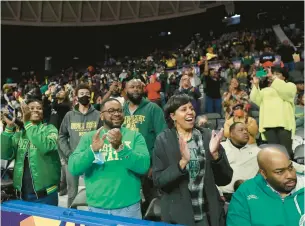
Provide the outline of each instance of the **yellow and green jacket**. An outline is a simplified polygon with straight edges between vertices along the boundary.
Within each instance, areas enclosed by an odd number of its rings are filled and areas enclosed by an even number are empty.
[[[57,149],[57,144],[58,132],[55,126],[42,124],[35,125],[30,122],[26,122],[22,131],[18,132],[14,132],[14,127],[6,127],[5,131],[1,135],[1,159],[8,160],[15,160],[14,171],[14,187],[21,192],[22,186],[22,181],[24,170],[24,164],[25,156],[28,155],[29,166],[33,182],[33,187],[35,192],[45,190],[49,193],[56,191],[60,180],[60,161]]]

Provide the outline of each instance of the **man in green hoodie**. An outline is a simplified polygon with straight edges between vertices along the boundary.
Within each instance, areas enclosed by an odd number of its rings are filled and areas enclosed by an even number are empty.
[[[85,133],[98,129],[102,124],[100,120],[100,112],[96,110],[90,103],[90,96],[91,94],[89,86],[86,84],[81,84],[75,89],[75,94],[77,97],[78,104],[74,108],[73,110],[68,112],[65,116],[60,127],[59,134],[58,144],[59,148],[59,152],[65,162],[66,175],[68,196],[68,207],[70,207],[72,203],[78,192],[79,178],[78,176],[74,176],[69,173],[67,169],[67,164],[69,157],[73,152],[76,148],[81,138]]]
[[[267,148],[259,151],[258,158],[259,169],[260,174],[254,178],[243,183],[238,189],[231,200],[227,217],[227,226],[236,226],[267,225],[296,226],[303,226],[305,221],[304,208],[304,175],[298,175],[287,155],[280,151],[274,148]]]
[[[123,126],[131,130],[140,132],[144,136],[150,156],[152,156],[154,145],[156,138],[167,126],[164,116],[163,110],[156,104],[151,102],[143,97],[143,85],[140,79],[131,79],[126,85],[126,93],[128,100],[123,107],[124,111],[125,118]],[[143,192],[145,199],[145,203],[143,209],[144,210],[146,209],[151,201],[156,195],[156,191],[153,187],[153,183],[151,179],[151,170],[148,171],[148,177],[143,178]]]
[[[150,159],[144,137],[139,133],[125,128],[121,128],[124,118],[122,107],[118,100],[110,98],[101,105],[101,117],[104,126],[96,131],[89,132],[82,137],[76,149],[70,156],[68,166],[69,171],[76,176],[85,174],[85,180],[87,200],[89,211],[140,219],[142,218],[140,203],[141,198],[140,193],[141,184],[140,175],[144,175],[148,170],[150,166]]]

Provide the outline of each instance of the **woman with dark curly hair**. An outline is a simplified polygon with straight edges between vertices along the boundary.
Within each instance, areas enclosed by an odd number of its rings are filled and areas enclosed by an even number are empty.
[[[229,164],[224,150],[220,144],[223,134],[223,130],[217,133],[204,128],[201,132],[194,127],[196,115],[190,97],[185,94],[181,95],[175,95],[171,97],[165,107],[165,112],[167,117],[170,121],[171,128],[163,131],[157,138],[155,143],[152,161],[153,177],[155,186],[161,189],[162,193],[161,204],[161,214],[163,221],[167,222],[192,226],[198,225],[213,226],[225,226],[225,217],[223,207],[223,202],[220,198],[216,185],[222,186],[230,183],[233,172]]]

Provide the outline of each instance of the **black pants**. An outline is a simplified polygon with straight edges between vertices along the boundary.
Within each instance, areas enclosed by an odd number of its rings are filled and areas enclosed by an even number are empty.
[[[268,144],[279,144],[283,146],[287,149],[289,156],[290,154],[291,159],[293,159],[292,143],[291,134],[292,136],[291,131],[286,130],[282,127],[278,127],[274,128],[265,128],[266,132],[265,130],[264,134],[267,140]]]

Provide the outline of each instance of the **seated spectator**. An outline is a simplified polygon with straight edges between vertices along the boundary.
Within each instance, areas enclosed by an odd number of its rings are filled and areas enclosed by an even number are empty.
[[[297,104],[295,108],[296,125],[296,128],[300,128],[304,127],[304,92],[303,94],[299,94],[298,96],[298,100]]]
[[[192,98],[192,103],[195,110],[196,114],[199,114],[200,112],[198,100],[201,96],[201,94],[198,88],[196,88],[191,85],[191,81],[189,75],[187,74],[183,74],[180,81],[180,88],[175,91],[174,95],[182,94],[186,94]]]
[[[244,226],[259,225],[304,225],[304,175],[297,174],[291,162],[285,154],[278,150],[269,148],[260,151],[257,159],[260,173],[254,178],[248,180],[243,183],[234,194],[230,203],[227,218],[227,226],[233,226],[240,225]]]
[[[229,89],[229,91],[224,93],[223,98],[223,105],[224,109],[226,116],[225,114],[226,119],[230,118],[233,109],[232,108],[238,104],[244,104],[242,105],[246,108],[249,103],[249,97],[246,92],[240,89],[239,83],[237,79],[235,78],[234,77],[231,81]]]
[[[14,175],[14,185],[17,197],[25,201],[40,203],[57,206],[58,204],[58,200],[57,187],[60,181],[60,161],[57,149],[58,130],[52,125],[47,125],[42,124],[43,118],[43,109],[41,101],[37,100],[30,100],[26,103],[21,105],[24,129],[19,132],[15,132],[15,123],[3,115],[6,126],[5,130],[1,135],[1,159],[8,160],[15,160]]]
[[[230,130],[229,128],[235,123],[236,123],[240,122],[245,124],[246,125],[249,136],[249,140],[248,144],[256,144],[256,137],[258,133],[258,127],[257,123],[255,119],[247,115],[247,113],[245,112],[242,104],[239,104],[234,107],[233,108],[233,116],[225,121],[224,128],[224,135],[226,138],[230,138]]]
[[[150,83],[146,85],[145,90],[146,93],[147,91],[147,96],[150,101],[155,103],[161,107],[162,107],[161,102],[160,89],[161,91],[161,83],[158,81],[157,80],[156,75],[151,75],[150,78]]]
[[[279,144],[284,145],[292,159],[293,154],[292,149],[292,138],[294,135],[296,126],[295,125],[294,99],[296,94],[296,88],[295,84],[289,82],[285,83],[286,78],[283,73],[281,68],[277,68],[273,67],[272,69],[268,71],[267,75],[270,82],[270,86],[262,89],[260,89],[259,84],[259,80],[257,77],[253,77],[253,85],[250,96],[251,101],[260,107],[259,116],[260,120],[259,127],[259,132],[262,133],[262,138],[270,144]]]
[[[114,99],[108,99],[101,105],[101,118],[104,126],[96,130],[85,134],[81,139],[76,149],[70,156],[68,166],[72,175],[79,176],[85,173],[85,181],[87,200],[89,211],[94,212],[119,216],[141,219],[142,217],[140,205],[141,199],[140,192],[141,184],[140,175],[144,175],[148,171],[150,164],[150,156],[144,138],[140,133],[121,127],[124,120],[122,106],[118,100]]]
[[[218,133],[205,129],[203,133],[194,128],[195,120],[195,113],[189,95],[172,95],[165,108],[166,116],[170,119],[172,128],[164,130],[156,139],[153,155],[153,178],[155,186],[162,190],[161,207],[161,214],[163,221],[173,223],[193,226],[198,225],[225,225],[223,211],[223,206],[220,202],[220,197],[216,185],[220,186],[227,185],[231,180],[233,172],[228,163],[225,152],[220,144],[223,134],[223,130]]]
[[[245,70],[244,67],[240,67],[240,69],[236,76],[237,81],[238,79],[239,85],[241,90],[246,91],[248,90],[248,74]]]
[[[226,154],[230,165],[233,170],[233,176],[231,181],[229,185],[219,187],[219,189],[224,195],[228,202],[230,199],[233,192],[234,194],[234,189],[233,184],[238,180],[247,180],[253,178],[258,172],[257,155],[260,150],[256,145],[249,145],[249,133],[247,127],[244,123],[240,122],[234,122],[229,128],[229,136],[230,138],[220,144],[224,147],[225,151],[226,149]]]

